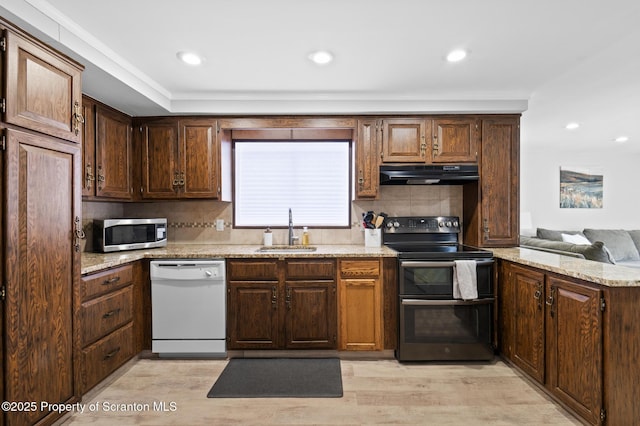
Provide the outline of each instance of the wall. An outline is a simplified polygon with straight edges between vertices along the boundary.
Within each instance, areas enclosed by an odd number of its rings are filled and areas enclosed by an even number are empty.
[[[261,244],[263,229],[233,229],[231,225],[233,210],[232,203],[204,200],[145,203],[119,203],[83,202],[83,219],[88,241],[91,241],[91,223],[94,218],[121,217],[167,217],[169,226],[168,235],[169,242],[203,244]],[[384,212],[391,216],[416,215],[445,215],[462,216],[462,186],[419,186],[381,186],[379,201],[352,201],[352,225],[350,229],[310,229],[310,244],[364,244],[364,234],[361,224],[362,213],[367,211]],[[286,244],[288,235],[288,229],[274,229],[274,244]],[[215,219],[225,220],[225,231],[215,231]],[[296,235],[302,231],[297,226]]]
[[[628,152],[614,145],[609,150],[575,152],[544,148],[521,147],[521,212],[531,212],[533,229],[539,227],[555,229],[580,230],[585,228],[640,229],[640,217],[639,213],[640,199],[640,153]],[[603,172],[603,209],[559,209],[559,166],[583,166],[587,167],[598,166]],[[520,229],[523,234],[530,234],[530,230]]]

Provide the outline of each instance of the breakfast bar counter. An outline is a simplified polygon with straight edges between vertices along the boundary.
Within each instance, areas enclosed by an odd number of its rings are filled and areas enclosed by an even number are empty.
[[[494,257],[537,268],[544,270],[610,287],[640,287],[640,269],[576,258],[525,248],[516,247],[512,248],[493,248]]]

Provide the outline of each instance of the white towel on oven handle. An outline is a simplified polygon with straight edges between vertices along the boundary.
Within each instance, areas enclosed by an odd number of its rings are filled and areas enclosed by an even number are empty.
[[[477,283],[476,260],[454,260],[453,287],[453,295],[454,299],[472,300],[478,298]]]

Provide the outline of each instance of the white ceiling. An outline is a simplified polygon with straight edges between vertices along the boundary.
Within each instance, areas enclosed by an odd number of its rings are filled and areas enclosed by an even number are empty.
[[[522,112],[522,143],[566,149],[605,149],[640,152],[640,4],[637,0],[459,0],[438,1],[416,0],[155,0],[0,0],[0,13],[85,64],[84,92],[131,115],[202,114],[408,113],[435,112]],[[201,67],[189,67],[176,60],[177,51],[193,50],[207,58]],[[315,49],[327,49],[335,55],[334,63],[320,67],[311,63],[306,56]],[[454,48],[469,49],[467,60],[452,65],[443,59]],[[578,121],[582,126],[571,133],[563,128],[570,121]],[[625,145],[611,141],[620,134],[630,137]]]

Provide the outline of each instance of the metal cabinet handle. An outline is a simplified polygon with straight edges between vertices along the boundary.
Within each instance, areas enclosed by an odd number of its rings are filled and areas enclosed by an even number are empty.
[[[116,276],[111,278],[103,281],[102,285],[109,285],[117,282],[120,280],[120,276]]]
[[[95,179],[94,174],[93,176],[92,166],[89,164],[86,165],[85,178],[85,187],[89,190],[91,189],[92,183]]]
[[[541,310],[542,308],[542,285],[540,282],[538,285],[537,283],[537,288],[534,294],[534,299],[537,300],[538,304],[538,309]]]
[[[106,354],[103,358],[105,361],[115,356],[121,349],[122,348],[118,347],[117,348]]]
[[[75,101],[74,106],[74,112],[72,117],[73,121],[74,132],[76,136],[80,133],[79,132],[80,125],[85,123],[85,119],[80,111],[80,105],[78,101]]]
[[[272,286],[272,293],[271,302],[274,309],[277,308],[277,288],[276,286]]]
[[[287,287],[286,292],[286,296],[285,300],[287,308],[289,311],[291,308],[291,288],[289,287]]]
[[[74,242],[74,248],[76,252],[80,252],[80,240],[85,239],[86,235],[82,227],[80,219],[77,215],[74,220],[75,229],[74,232],[75,239]]]
[[[554,308],[555,296],[556,288],[552,286],[550,293],[551,293],[547,298],[546,302],[545,302],[549,307],[550,305],[550,312],[549,312],[551,317],[554,317]]]
[[[103,184],[105,181],[106,180],[104,175],[103,173],[103,169],[101,165],[98,165],[97,179],[98,185],[98,190],[102,190],[103,186]]]
[[[112,310],[106,313],[102,316],[103,319],[107,319],[116,315],[120,312],[121,309],[119,308]]]

